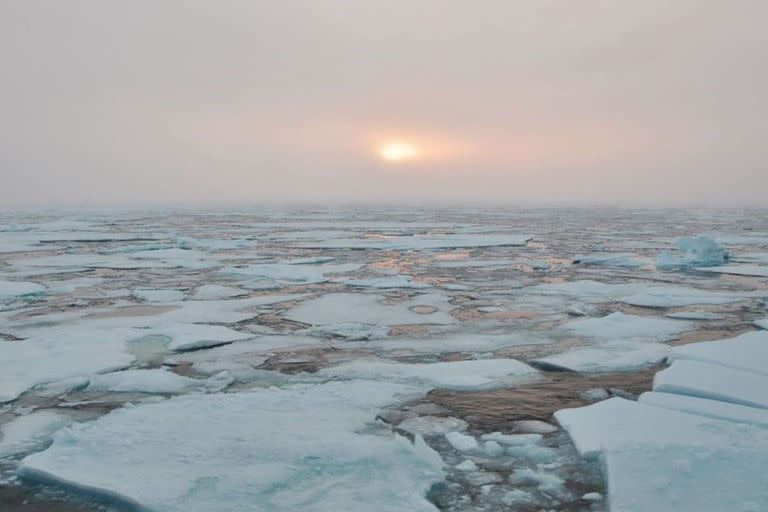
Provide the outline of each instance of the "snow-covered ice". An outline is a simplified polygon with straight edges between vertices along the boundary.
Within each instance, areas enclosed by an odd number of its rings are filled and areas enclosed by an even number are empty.
[[[165,369],[136,369],[91,376],[87,391],[100,391],[171,394],[194,392],[212,392],[221,391],[234,381],[226,372],[221,372],[207,379],[195,379],[179,375]]]
[[[285,389],[270,389],[229,394],[193,395],[117,410],[91,423],[78,425],[57,433],[51,448],[23,459],[19,473],[29,479],[58,482],[115,496],[144,508],[172,512],[240,512],[244,510],[292,511],[297,510],[322,512],[349,508],[360,511],[433,511],[438,510],[424,498],[431,485],[443,479],[441,458],[417,437],[414,443],[385,431],[365,433],[365,426],[373,422],[377,409],[415,392],[406,386],[381,382],[351,381]]]
[[[368,379],[402,383],[420,387],[462,390],[480,390],[513,385],[533,381],[539,378],[538,372],[529,366],[513,359],[489,359],[431,363],[400,363],[381,360],[371,360],[359,359],[319,370],[316,375],[327,377],[355,379]]]
[[[671,360],[691,360],[704,362],[752,372],[768,376],[768,331],[753,331],[731,338],[726,339],[685,345],[674,348],[671,353]]]
[[[755,407],[768,408],[768,375],[762,375],[746,371],[698,361],[686,360],[678,360],[673,362],[671,366],[659,372],[655,375],[653,387],[654,391],[673,393],[717,400]]]
[[[619,372],[636,371],[659,363],[668,357],[671,348],[664,344],[629,341],[620,341],[618,342],[606,342],[591,346],[573,348],[553,355],[535,359],[535,363],[545,368],[564,369],[583,373],[604,372]]]
[[[661,392],[645,392],[638,397],[638,401],[647,404],[711,418],[720,419],[737,422],[748,423],[768,428],[768,410],[714,400],[678,394]]]
[[[49,442],[56,431],[71,424],[72,420],[70,416],[56,412],[44,410],[45,411],[37,411],[27,415],[17,417],[0,427],[0,459],[19,455],[31,452],[43,447]]]
[[[619,312],[614,312],[604,317],[575,320],[565,324],[564,328],[575,334],[583,337],[596,339],[625,340],[630,339],[661,342],[673,339],[679,334],[693,328],[693,324],[689,322],[653,317],[629,315]]]

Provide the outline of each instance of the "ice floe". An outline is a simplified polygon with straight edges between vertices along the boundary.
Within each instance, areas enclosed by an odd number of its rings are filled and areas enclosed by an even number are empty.
[[[693,324],[689,322],[654,317],[629,315],[619,312],[615,312],[600,318],[593,318],[571,321],[564,325],[565,329],[579,336],[596,339],[625,340],[630,339],[661,342],[673,339],[679,334],[693,328]]]
[[[193,392],[212,392],[221,391],[235,380],[225,372],[221,372],[207,379],[195,379],[179,375],[165,369],[136,369],[91,376],[87,391],[100,391],[173,394]]]
[[[618,342],[601,343],[593,346],[573,348],[559,353],[533,360],[536,365],[545,369],[552,369],[567,370],[584,373],[614,372],[621,372],[636,371],[659,363],[665,360],[670,353],[670,347],[664,344],[629,341],[616,341]]]
[[[180,290],[170,289],[136,289],[132,291],[132,296],[141,301],[162,303],[175,302],[183,300],[185,296],[184,292]]]
[[[46,410],[33,412],[26,415],[17,417],[0,427],[0,459],[28,453],[44,447],[51,439],[54,433],[60,429],[70,425],[73,421],[69,415]]]
[[[718,267],[698,267],[697,270],[727,274],[762,277],[768,277],[768,266],[748,264],[731,264]]]
[[[316,375],[326,377],[353,379],[366,379],[396,382],[429,389],[434,388],[461,390],[480,390],[514,385],[535,380],[540,378],[536,370],[525,364],[513,359],[489,359],[431,363],[401,363],[378,360],[359,359],[319,370]]]
[[[374,512],[437,511],[425,497],[431,485],[443,479],[442,461],[418,436],[414,443],[385,431],[365,433],[366,426],[372,422],[378,409],[414,391],[406,386],[380,382],[353,381],[287,389],[270,389],[232,394],[192,395],[117,410],[93,422],[58,431],[51,448],[23,459],[19,471],[25,478],[63,483],[77,488],[114,496],[143,508],[171,512],[239,512],[246,510],[292,511],[299,510],[320,512],[345,509]]]
[[[97,330],[85,329],[66,330],[58,329],[51,333],[13,342],[0,342],[0,403],[13,400],[26,390],[37,385],[78,376],[110,371],[125,368],[133,362],[134,358],[126,349],[126,341],[136,336],[136,330],[130,329]]]
[[[414,297],[405,301],[394,303],[384,303],[384,296],[349,293],[330,293],[315,299],[305,301],[288,311],[284,316],[288,319],[312,325],[327,325],[357,323],[376,325],[420,324],[451,324],[457,321],[446,312],[438,311],[427,314],[418,313],[412,310],[413,306],[423,305],[432,306],[436,304],[444,308],[450,306],[441,294],[427,294]]]
[[[397,236],[366,238],[338,238],[325,240],[321,242],[306,242],[298,245],[305,248],[320,249],[358,249],[362,250],[371,249],[400,250],[427,250],[515,246],[525,246],[533,237],[529,235],[485,234],[463,234],[423,235],[417,234],[410,236]]]
[[[599,265],[619,267],[630,267],[635,268],[643,266],[647,263],[631,254],[627,253],[597,253],[593,254],[585,255],[580,254],[573,257],[573,264],[592,265]]]
[[[192,297],[193,299],[200,300],[209,300],[226,299],[246,295],[250,292],[238,288],[227,286],[211,284],[207,284],[201,286],[196,289]]]
[[[734,403],[753,407],[768,408],[768,375],[761,375],[751,372],[698,361],[684,360],[673,361],[671,366],[655,374],[653,387],[654,391],[673,393]]]
[[[46,291],[46,287],[40,284],[31,282],[23,282],[0,280],[0,301],[8,299],[42,294]]]
[[[417,289],[428,288],[432,285],[425,283],[414,281],[412,277],[407,275],[397,275],[391,276],[363,279],[356,279],[342,280],[341,282],[350,286],[370,288],[386,289],[393,288],[408,288]]]
[[[662,392],[645,392],[638,397],[638,401],[650,405],[679,411],[711,418],[751,424],[768,428],[768,410],[742,405],[678,394]]]
[[[676,360],[691,360],[704,362],[757,373],[768,376],[768,331],[756,331],[745,333],[736,337],[720,340],[688,344],[676,347],[672,350],[671,359]]]

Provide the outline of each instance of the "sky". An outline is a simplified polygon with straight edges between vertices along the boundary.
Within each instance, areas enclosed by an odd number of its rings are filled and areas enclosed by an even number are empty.
[[[221,0],[133,0],[0,0],[0,205],[5,207],[82,205],[324,203],[480,203],[514,205],[561,204],[768,206],[768,33],[766,0],[482,0]],[[402,160],[381,158],[394,146],[409,148]]]

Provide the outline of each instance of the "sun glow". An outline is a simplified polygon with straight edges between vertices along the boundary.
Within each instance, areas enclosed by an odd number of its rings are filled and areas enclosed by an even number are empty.
[[[377,151],[379,156],[384,160],[391,162],[402,162],[417,159],[422,155],[422,150],[417,146],[411,143],[403,141],[391,141],[382,144],[379,146]]]

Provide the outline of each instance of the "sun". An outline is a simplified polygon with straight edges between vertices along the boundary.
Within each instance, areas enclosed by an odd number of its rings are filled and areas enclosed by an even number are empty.
[[[417,145],[404,141],[392,141],[381,144],[378,148],[377,151],[379,157],[386,161],[393,162],[403,162],[417,159],[422,156],[422,151]]]

